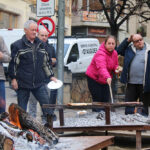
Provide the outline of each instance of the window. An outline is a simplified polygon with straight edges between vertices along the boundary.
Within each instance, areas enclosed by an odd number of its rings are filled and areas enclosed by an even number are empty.
[[[18,19],[17,21],[18,17],[18,16],[14,14],[8,12],[0,11],[0,28],[8,28],[6,29],[11,28],[17,28],[17,27]]]
[[[79,58],[79,54],[78,45],[76,43],[72,48],[67,61],[67,64],[73,62],[77,61]]]

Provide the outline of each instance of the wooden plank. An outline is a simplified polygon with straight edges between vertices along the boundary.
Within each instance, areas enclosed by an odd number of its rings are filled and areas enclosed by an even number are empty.
[[[150,130],[150,125],[102,125],[100,126],[87,126],[71,127],[63,126],[57,127],[53,127],[53,130],[57,132],[58,131],[65,131],[63,132],[67,131],[65,132],[76,131],[93,131],[95,130],[100,131],[104,131],[106,130],[111,131],[120,130],[124,131],[125,130],[129,131],[129,130],[133,131],[142,130]]]
[[[46,108],[50,108],[65,109],[88,109],[97,108],[112,107],[118,107],[133,106],[141,106],[144,104],[140,102],[122,102],[112,103],[114,104],[110,103],[94,102],[92,103],[74,103],[70,104],[70,103],[66,105],[50,104],[45,104],[41,107]]]
[[[106,148],[111,145],[114,144],[114,136],[79,136],[77,137],[60,137],[59,142],[57,145],[65,143],[67,144],[67,147],[65,147],[65,150],[71,150],[69,149],[74,150],[96,150]]]

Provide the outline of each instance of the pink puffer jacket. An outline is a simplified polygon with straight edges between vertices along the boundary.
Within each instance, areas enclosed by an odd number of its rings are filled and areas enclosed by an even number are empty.
[[[118,66],[118,55],[116,51],[114,50],[111,52],[107,51],[105,47],[105,45],[103,42],[100,47],[99,48],[99,49],[94,56],[90,64],[87,69],[86,74],[89,77],[98,82],[102,84],[106,84],[107,82],[106,83],[107,78],[112,78],[113,75],[112,72],[116,72],[115,71]]]

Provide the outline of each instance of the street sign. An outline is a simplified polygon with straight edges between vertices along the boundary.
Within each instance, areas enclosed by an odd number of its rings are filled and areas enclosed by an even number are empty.
[[[39,19],[37,23],[38,27],[38,32],[41,28],[45,28],[49,33],[48,37],[49,36],[50,36],[54,33],[55,29],[55,24],[53,20],[51,18],[47,17],[42,17],[44,18]]]
[[[37,16],[40,17],[49,16],[53,16],[55,12],[54,13],[55,4],[55,0],[37,0]]]

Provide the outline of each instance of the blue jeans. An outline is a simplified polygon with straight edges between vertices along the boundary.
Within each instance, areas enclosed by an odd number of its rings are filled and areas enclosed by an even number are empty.
[[[34,98],[33,94],[30,94],[29,103],[28,107],[29,105],[28,110],[29,114],[33,117],[36,118],[37,110],[37,101],[35,97]]]
[[[37,101],[35,97],[31,94],[30,96],[29,103],[29,114],[36,118],[37,108]],[[54,90],[50,90],[50,97],[49,104],[56,104],[57,90],[58,89]],[[49,113],[52,114],[54,113],[54,108],[52,109],[53,108],[49,109]]]
[[[56,104],[57,93],[57,89],[51,89],[50,92],[50,102],[48,103],[52,104]],[[54,108],[49,110],[52,112],[50,113],[53,114],[55,109]]]
[[[31,91],[33,95],[37,100],[38,100],[42,109],[44,119],[48,113],[49,115],[50,113],[49,109],[45,108],[42,108],[42,105],[45,104],[49,104],[49,98],[47,90],[45,86],[45,85],[42,86],[38,88],[32,89],[24,89],[22,88],[18,89],[17,93],[18,101],[18,105],[24,109],[26,112],[27,108],[27,104],[29,99],[30,93]]]
[[[0,80],[0,113],[6,112],[5,111],[6,104],[5,99],[5,81],[4,80]]]

